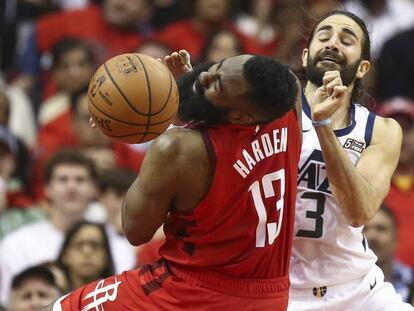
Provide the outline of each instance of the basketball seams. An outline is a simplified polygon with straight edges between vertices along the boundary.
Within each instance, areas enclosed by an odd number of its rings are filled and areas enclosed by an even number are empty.
[[[141,135],[160,135],[163,133],[161,132],[162,133],[156,132],[135,132],[135,133],[123,135],[108,135],[109,137],[114,138],[123,138],[132,136]]]
[[[94,103],[90,97],[90,95],[88,95],[88,99],[89,101],[96,110],[108,118],[120,123],[133,126],[147,126],[147,124],[131,123],[132,122],[123,121],[114,117],[103,111]],[[170,120],[175,117],[176,114],[174,113],[173,115],[164,120],[149,124],[151,126],[156,125],[160,125]]]
[[[152,97],[150,83],[146,68],[143,62],[140,57],[136,54],[133,54],[139,61],[141,64],[144,71],[146,82],[148,94],[148,109],[147,122],[144,134],[140,141],[136,142],[138,143],[142,142],[145,137],[148,134],[146,134],[149,128],[151,116],[152,110],[151,112],[152,104]]]
[[[147,114],[145,114],[137,110],[131,103],[120,88],[112,76],[110,72],[107,67],[107,65],[108,64],[104,63],[104,68],[108,76],[115,87],[118,91],[119,93],[126,102],[127,104],[133,111],[142,116],[147,116]]]
[[[136,53],[118,55],[104,63],[97,71],[101,76],[99,81],[91,80],[87,95],[90,112],[98,124],[99,128],[107,137],[127,143],[140,143],[152,140],[166,131],[177,113],[177,101],[178,91],[175,79],[165,64],[145,55]],[[98,91],[103,93],[97,97],[91,97]],[[105,80],[106,76],[107,83],[104,87],[100,88]],[[126,63],[125,57],[127,57],[129,64]],[[139,85],[134,85],[138,81]],[[92,82],[94,87],[92,92]]]

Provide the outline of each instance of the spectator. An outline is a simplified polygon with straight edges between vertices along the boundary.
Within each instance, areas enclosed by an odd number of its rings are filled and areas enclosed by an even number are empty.
[[[236,20],[236,25],[238,30],[245,35],[251,37],[256,38],[257,41],[263,44],[268,44],[272,42],[275,38],[275,30],[273,26],[273,20],[272,20],[276,5],[276,1],[270,0],[261,0],[253,1],[245,0],[242,4],[243,8],[245,12],[240,14],[239,15]]]
[[[0,125],[0,240],[7,234],[24,225],[33,221],[43,219],[45,215],[37,208],[30,208],[31,202],[27,195],[27,188],[25,184],[25,175],[29,170],[29,158],[27,152],[24,148],[24,144],[15,139],[11,133],[4,127]],[[4,107],[0,95],[0,119],[2,119],[2,112]]]
[[[183,13],[182,7],[186,5],[185,1],[179,0],[152,0],[151,2],[153,6],[154,10],[153,15],[151,19],[151,23],[154,27],[158,29],[163,27],[174,22],[182,17]]]
[[[69,282],[67,278],[66,274],[64,270],[57,262],[58,261],[51,261],[44,263],[40,266],[46,267],[53,275],[55,280],[56,285],[59,289],[62,294],[66,294],[66,293],[70,292]]]
[[[23,90],[17,86],[8,84],[4,81],[2,81],[0,76],[0,101],[7,101],[9,104],[7,124],[6,124],[12,133],[26,145],[28,149],[33,150],[35,147],[36,142],[37,130],[35,123],[35,118],[32,103],[29,98]]]
[[[377,95],[381,100],[385,100],[399,96],[406,97],[414,101],[414,90],[412,82],[414,79],[414,27],[409,30],[396,35],[386,42],[381,52],[376,65],[377,71]]]
[[[96,169],[93,162],[83,156],[78,152],[70,150],[62,150],[50,158],[45,168],[44,180],[48,204],[48,219],[26,225],[7,235],[0,243],[0,286],[1,302],[5,302],[8,296],[10,283],[13,276],[30,266],[40,264],[47,261],[52,261],[56,259],[66,231],[75,223],[82,219],[88,204],[96,194],[95,184],[97,177]]]
[[[223,29],[213,33],[208,37],[204,46],[201,53],[200,62],[212,62],[216,63],[225,58],[235,56],[244,53],[244,49],[241,42],[239,37],[233,32],[228,30]]]
[[[53,50],[53,59],[52,74],[58,90],[56,94],[41,104],[38,119],[39,126],[38,145],[38,152],[36,162],[36,175],[42,171],[45,160],[63,146],[73,146],[75,138],[73,134],[70,130],[70,125],[72,121],[72,98],[87,87],[94,70],[92,53],[88,46],[83,42],[78,39],[72,38],[66,38],[56,44]],[[35,187],[36,197],[40,196],[40,191],[41,184],[34,183],[39,186]],[[37,176],[36,179],[41,180],[41,176]]]
[[[384,201],[395,214],[399,225],[398,230],[399,242],[396,253],[397,258],[406,264],[414,267],[414,239],[412,239],[413,226],[412,225],[412,219],[414,219],[414,130],[414,103],[408,100],[401,98],[395,98],[388,101],[381,106],[378,112],[380,115],[392,117],[398,121],[403,130],[403,138],[401,151],[399,161],[396,169],[391,181],[390,191]]]
[[[136,48],[135,52],[140,53],[148,55],[157,59],[157,58],[164,59],[165,55],[170,55],[172,51],[170,49],[168,46],[159,41],[150,39],[148,39],[144,41]]]
[[[140,150],[135,150],[126,144],[118,142],[109,138],[96,129],[92,129],[89,123],[90,114],[88,107],[87,94],[84,92],[80,92],[77,96],[73,98],[74,106],[74,114],[72,124],[72,129],[76,146],[85,154],[86,154],[94,160],[100,170],[110,169],[118,167],[132,170],[138,172],[144,157],[144,151]]]
[[[56,11],[58,8],[54,5],[56,1],[44,0],[39,0],[35,1],[31,0],[9,0],[5,1],[1,1],[0,8],[0,13],[2,18],[0,18],[0,34],[1,42],[0,61],[1,69],[7,73],[11,73],[17,69],[18,56],[21,56],[23,43],[29,34],[33,29],[36,19],[43,15]]]
[[[30,204],[30,200],[27,199],[30,192],[29,180],[31,172],[31,159],[30,154],[25,144],[19,139],[12,134],[9,128],[9,123],[11,111],[11,104],[8,96],[4,93],[0,91],[0,135],[3,145],[6,149],[3,148],[1,166],[1,170],[0,174],[7,183],[8,202],[10,206],[26,206]]]
[[[109,237],[111,250],[117,274],[135,267],[136,259],[136,248],[131,245],[126,238],[122,230],[121,213],[123,200],[129,187],[134,181],[136,177],[136,173],[127,170],[115,169],[103,171],[99,178],[99,193],[98,200],[102,207],[104,208],[106,216],[106,231]]]
[[[382,205],[375,216],[371,220],[364,228],[363,232],[367,239],[369,246],[374,252],[378,259],[377,264],[382,270],[384,274],[384,280],[394,285],[396,292],[402,296],[404,302],[409,302],[409,291],[411,283],[413,283],[414,279],[413,271],[409,266],[405,265],[394,258],[396,248],[398,243],[397,230],[397,225],[394,213],[385,205]]]
[[[14,277],[12,283],[9,304],[7,311],[36,311],[54,301],[62,294],[56,284],[53,275],[46,267],[38,266],[34,266],[23,271]]]
[[[41,148],[45,151],[38,158],[35,170],[35,181],[42,180],[42,169],[45,159],[52,153],[63,147],[79,148],[83,154],[94,160],[98,170],[119,167],[138,171],[144,156],[144,150],[135,150],[128,145],[110,139],[99,131],[90,127],[89,121],[90,115],[88,107],[87,95],[86,90],[81,90],[72,96],[71,100],[72,104],[60,119],[57,119],[52,127],[47,126],[39,137],[44,138]],[[39,182],[35,182],[35,195],[37,200],[42,200],[44,196],[42,187]]]
[[[74,225],[67,233],[58,257],[57,261],[65,272],[69,283],[69,290],[71,291],[93,281],[110,276],[114,273],[114,266],[113,262],[107,234],[103,225],[83,221]]]
[[[168,25],[156,34],[155,38],[166,44],[173,50],[178,51],[185,48],[191,55],[192,59],[195,63],[200,61],[201,53],[202,48],[210,34],[220,29],[231,29],[235,30],[235,26],[228,20],[231,12],[231,0],[197,0],[188,2],[191,7],[192,15],[191,17]],[[257,54],[262,52],[262,47],[255,41],[237,32],[244,46],[247,53]]]
[[[122,0],[104,0],[102,6],[91,6],[84,9],[59,12],[45,16],[39,19],[36,24],[34,33],[27,41],[27,47],[22,59],[22,68],[24,76],[33,78],[38,75],[40,68],[39,55],[45,55],[59,41],[66,37],[76,37],[89,42],[92,46],[92,50],[95,56],[96,64],[100,64],[109,58],[118,54],[132,51],[139,43],[142,39],[150,34],[151,30],[149,23],[150,18],[152,14],[152,8],[149,0],[136,0],[132,1]]]

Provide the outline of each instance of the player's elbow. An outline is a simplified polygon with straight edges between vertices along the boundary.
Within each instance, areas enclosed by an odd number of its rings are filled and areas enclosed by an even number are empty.
[[[353,219],[351,222],[351,226],[355,228],[357,228],[365,225],[368,221],[366,219],[362,218],[358,219]]]
[[[360,212],[353,214],[355,215],[351,215],[350,220],[350,225],[355,228],[363,226],[367,224],[372,218],[375,214],[377,209],[373,203],[369,203],[371,204],[364,204],[364,206],[357,210]]]
[[[152,237],[153,236],[140,234],[139,233],[130,231],[130,232],[124,229],[124,232],[126,237],[130,244],[134,246],[138,246],[146,243],[150,241]]]

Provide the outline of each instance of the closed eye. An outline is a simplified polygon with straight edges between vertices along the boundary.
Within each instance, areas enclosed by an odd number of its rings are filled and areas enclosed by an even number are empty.
[[[221,92],[224,92],[223,83],[222,85],[222,80],[221,75],[218,79],[218,83],[219,89]]]

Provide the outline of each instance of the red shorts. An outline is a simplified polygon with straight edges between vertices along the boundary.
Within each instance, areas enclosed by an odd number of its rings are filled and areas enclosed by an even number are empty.
[[[168,311],[183,310],[198,310],[202,311],[213,310],[259,310],[286,311],[288,302],[288,291],[289,283],[288,278],[267,280],[239,280],[221,276],[191,271],[168,264],[161,260],[155,263],[146,265],[134,270],[127,271],[122,274],[88,284],[61,298],[55,304],[53,310],[80,310],[84,311],[93,310],[105,311],[132,310],[164,310]],[[210,285],[218,284],[217,288],[212,289]]]

